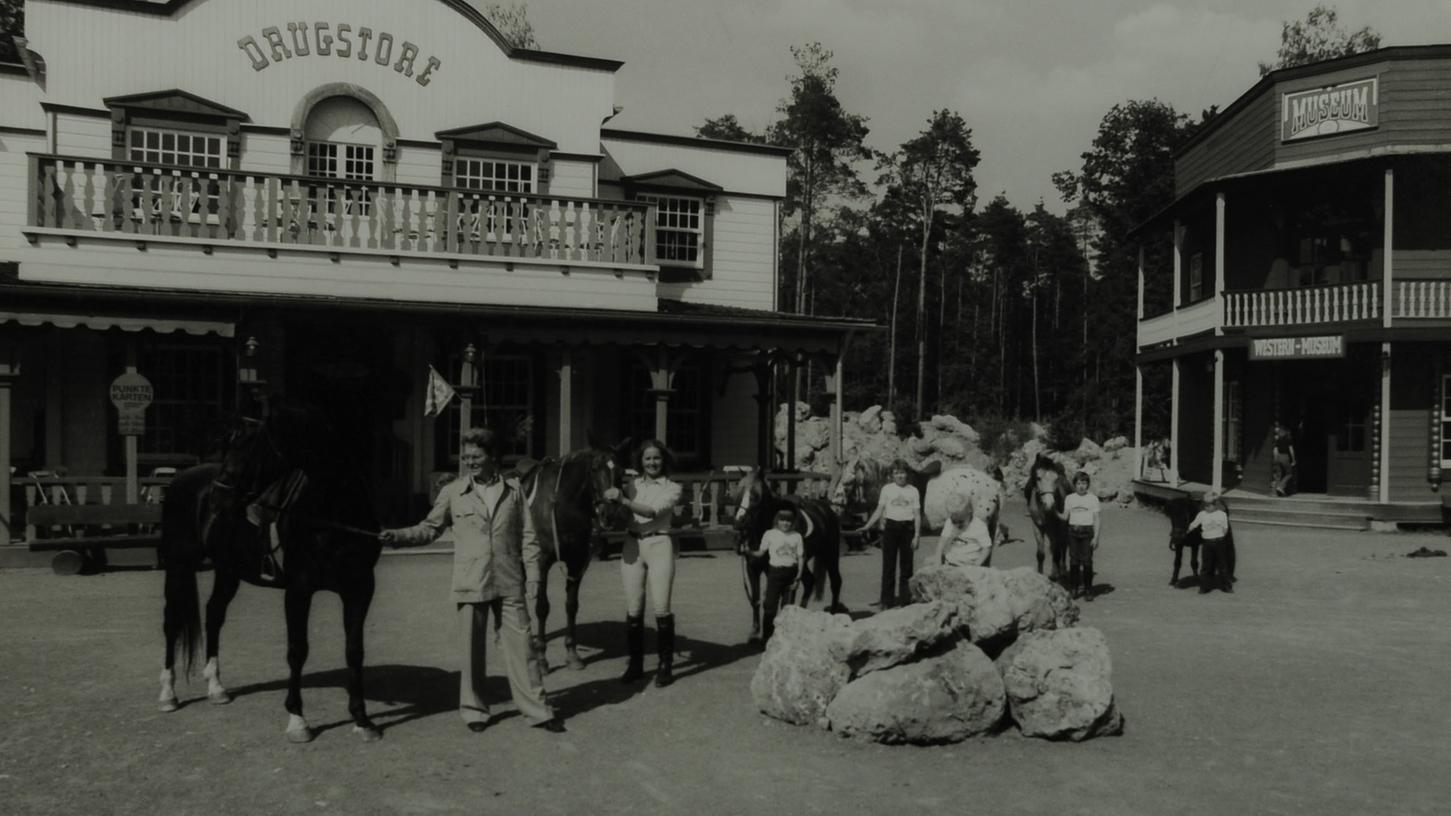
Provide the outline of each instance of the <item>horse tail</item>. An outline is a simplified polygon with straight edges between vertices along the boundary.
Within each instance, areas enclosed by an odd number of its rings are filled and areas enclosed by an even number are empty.
[[[163,623],[168,664],[179,649],[183,668],[189,675],[196,658],[201,640],[200,604],[196,573],[202,549],[201,491],[194,483],[202,478],[210,479],[210,472],[194,469],[176,477],[163,500],[162,538],[160,546],[165,569]]]
[[[822,600],[829,576],[838,571],[841,541],[839,521],[834,511],[830,511],[829,504],[825,512],[820,512],[817,522],[821,527],[821,545],[817,548],[813,576],[812,600]]]

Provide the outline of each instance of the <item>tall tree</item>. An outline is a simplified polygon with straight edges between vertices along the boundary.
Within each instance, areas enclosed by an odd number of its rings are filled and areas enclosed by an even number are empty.
[[[926,310],[927,272],[930,243],[938,213],[945,207],[955,208],[957,212],[970,211],[974,205],[976,188],[973,172],[980,159],[979,151],[972,145],[971,132],[960,115],[947,109],[935,111],[928,121],[928,126],[912,139],[902,144],[898,151],[882,158],[878,166],[884,171],[878,182],[899,190],[904,201],[910,202],[919,231],[919,278],[916,327],[917,355],[917,372],[915,408],[919,415],[925,415],[925,373],[927,322]]]
[[[725,114],[719,117],[706,119],[704,123],[695,128],[696,135],[702,138],[741,142],[761,143],[765,141],[765,137],[748,129],[741,124],[735,114]]]
[[[1094,328],[1079,356],[1081,381],[1078,399],[1081,427],[1086,434],[1121,432],[1122,394],[1133,393],[1133,361],[1136,326],[1137,245],[1127,241],[1128,232],[1174,200],[1173,149],[1199,125],[1159,100],[1133,100],[1115,105],[1102,119],[1091,149],[1083,153],[1081,170],[1055,173],[1053,180],[1069,204],[1080,202],[1092,215],[1098,231],[1093,243],[1098,278],[1092,283],[1093,295],[1085,306],[1089,310],[1088,321]]]
[[[794,149],[788,160],[789,175],[783,217],[796,220],[797,249],[792,304],[796,312],[804,314],[810,276],[814,229],[826,199],[833,196],[850,198],[862,196],[865,192],[854,163],[870,156],[863,142],[868,132],[865,117],[846,112],[834,93],[838,71],[831,63],[833,54],[817,41],[803,46],[790,48],[799,73],[790,79],[790,95],[779,103],[778,110],[782,117],[771,129],[770,141]]]
[[[1259,62],[1260,74],[1264,75],[1274,70],[1365,52],[1380,48],[1381,35],[1368,26],[1354,32],[1347,32],[1339,24],[1336,9],[1319,3],[1301,20],[1282,22],[1281,42],[1274,63]]]
[[[534,29],[527,16],[527,6],[523,3],[513,4],[489,3],[483,6],[481,10],[499,32],[517,48],[538,50],[540,46],[536,38]]]

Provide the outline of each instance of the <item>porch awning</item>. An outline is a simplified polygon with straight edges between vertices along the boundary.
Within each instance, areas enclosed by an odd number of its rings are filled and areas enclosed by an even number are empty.
[[[135,315],[109,315],[77,310],[68,312],[46,311],[0,311],[0,324],[13,322],[23,326],[35,326],[50,325],[60,328],[72,328],[81,327],[102,331],[115,328],[128,332],[137,332],[148,329],[163,334],[182,332],[196,336],[214,334],[226,338],[234,337],[234,323],[216,321],[152,317]]]

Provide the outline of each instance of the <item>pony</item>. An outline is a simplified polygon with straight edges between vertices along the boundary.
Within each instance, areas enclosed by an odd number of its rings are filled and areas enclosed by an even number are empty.
[[[1170,585],[1179,586],[1183,552],[1187,548],[1190,553],[1190,567],[1196,582],[1199,577],[1199,548],[1202,542],[1201,530],[1188,531],[1189,526],[1197,514],[1201,502],[1188,496],[1180,496],[1167,501],[1161,509],[1170,522],[1169,547],[1174,556]],[[1226,535],[1225,549],[1227,570],[1230,580],[1234,581],[1235,554],[1232,524]],[[1221,498],[1227,514],[1229,505]]]
[[[566,662],[571,668],[582,670],[586,665],[577,652],[576,626],[580,584],[591,560],[598,555],[602,529],[620,529],[628,522],[628,512],[622,507],[605,499],[605,491],[612,487],[621,488],[629,443],[627,439],[612,449],[601,448],[592,441],[590,447],[570,452],[560,459],[547,459],[522,469],[519,480],[540,546],[539,572],[536,596],[529,599],[534,612],[533,644],[543,668],[548,668],[545,652],[547,637],[547,619],[551,609],[547,589],[548,575],[555,563],[562,563],[566,574],[566,625],[565,640]]]
[[[802,534],[807,569],[802,569],[800,603],[804,609],[810,598],[823,599],[826,580],[830,581],[833,599],[827,611],[846,611],[840,600],[842,579],[839,566],[841,531],[840,521],[828,500],[794,495],[776,496],[759,467],[753,467],[739,481],[731,493],[737,509],[734,524],[738,539],[738,551],[742,556],[745,589],[752,611],[751,643],[758,641],[761,633],[761,602],[760,581],[769,566],[768,557],[753,555],[767,529],[771,527],[778,510],[789,509],[796,514],[795,529]]]
[[[1046,555],[1051,554],[1050,581],[1063,581],[1068,575],[1066,560],[1069,545],[1069,532],[1067,524],[1058,514],[1062,512],[1067,494],[1067,479],[1064,466],[1039,452],[1023,484],[1023,494],[1027,504],[1027,513],[1035,532],[1037,571],[1042,574]]]
[[[278,406],[266,421],[249,421],[233,433],[222,461],[192,467],[176,475],[163,499],[162,554],[165,567],[163,627],[166,646],[159,708],[166,713],[179,708],[174,686],[174,664],[179,650],[188,675],[195,661],[201,627],[196,572],[209,559],[214,569],[214,586],[206,606],[204,675],[212,704],[227,704],[233,699],[221,681],[219,658],[220,634],[228,607],[242,582],[283,590],[287,637],[288,689],[284,706],[289,715],[286,736],[291,742],[309,742],[317,735],[304,718],[300,676],[309,652],[308,621],[313,595],[321,589],[337,593],[342,600],[349,709],[356,733],[369,743],[383,735],[367,714],[363,689],[364,626],[375,588],[373,571],[381,550],[367,487],[319,414],[310,408]],[[281,568],[268,575],[262,571],[268,555],[281,556]],[[248,517],[259,512],[276,523],[253,523]]]

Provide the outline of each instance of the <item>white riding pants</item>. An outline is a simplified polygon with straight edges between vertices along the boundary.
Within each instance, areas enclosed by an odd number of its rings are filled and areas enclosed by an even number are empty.
[[[645,596],[647,585],[654,613],[657,617],[671,614],[671,598],[676,554],[675,543],[669,535],[654,535],[639,539],[632,534],[626,536],[621,557],[621,569],[628,616],[643,617]]]

